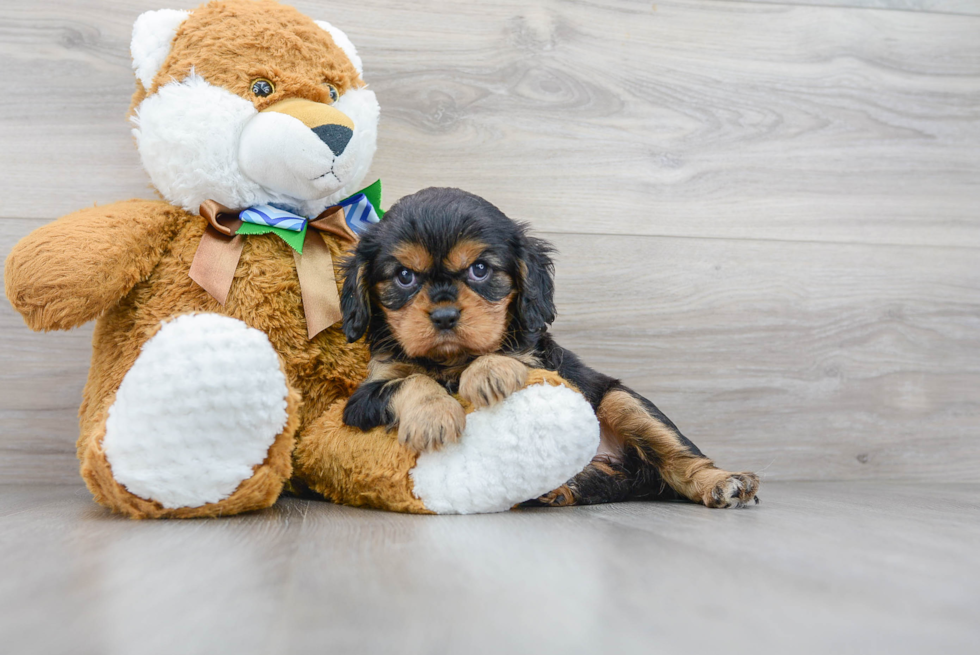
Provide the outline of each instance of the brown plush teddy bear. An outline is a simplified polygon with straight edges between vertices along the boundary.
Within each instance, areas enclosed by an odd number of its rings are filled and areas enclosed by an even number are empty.
[[[137,81],[130,116],[142,163],[163,200],[133,200],[81,210],[34,231],[15,246],[6,263],[6,296],[33,330],[69,329],[95,319],[92,364],[81,408],[78,447],[82,475],[98,503],[133,517],[186,517],[231,514],[272,505],[287,483],[338,502],[416,512],[495,512],[553,489],[582,469],[596,452],[600,430],[588,403],[553,374],[535,372],[528,386],[494,408],[470,414],[460,443],[443,451],[416,455],[382,429],[364,434],[341,425],[341,406],[365,375],[367,354],[362,343],[347,344],[339,326],[338,266],[362,226],[378,220],[378,187],[360,191],[375,150],[379,109],[373,92],[366,87],[355,48],[341,30],[271,1],[227,0],[207,3],[192,12],[165,10],[144,13],[135,23],[131,50]]]

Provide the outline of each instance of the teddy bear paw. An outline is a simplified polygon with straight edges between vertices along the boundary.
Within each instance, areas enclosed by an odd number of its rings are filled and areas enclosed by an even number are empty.
[[[265,334],[231,318],[214,314],[189,314],[164,323],[156,334],[142,347],[141,353],[122,381],[108,415],[103,445],[114,479],[136,496],[158,502],[166,508],[198,507],[225,499],[265,461],[270,447],[286,425],[288,388],[279,358]]]
[[[491,407],[467,415],[466,427],[459,442],[447,445],[439,451],[421,453],[411,473],[414,493],[429,510],[441,514],[464,514],[506,511],[516,504],[537,497],[563,484],[584,468],[596,453],[599,443],[599,424],[591,407],[582,395],[564,386],[537,384],[519,390]]]

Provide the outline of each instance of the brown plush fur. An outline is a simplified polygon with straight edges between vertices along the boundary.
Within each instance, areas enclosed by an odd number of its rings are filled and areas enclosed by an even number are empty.
[[[192,70],[211,84],[222,87],[252,101],[259,111],[286,98],[302,98],[316,102],[330,103],[328,83],[332,84],[341,94],[350,88],[364,85],[359,75],[328,34],[296,9],[268,0],[229,0],[224,2],[211,2],[196,9],[178,28],[172,49],[149,90],[145,91],[138,82],[131,106],[132,112],[147,95],[155,93],[160,86],[173,80],[182,81]],[[275,90],[270,96],[258,97],[248,92],[252,82],[260,77],[274,82]]]
[[[6,261],[6,296],[34,330],[68,329],[100,315],[94,333],[92,362],[80,412],[81,433],[77,444],[83,475],[99,503],[135,517],[213,515],[266,506],[274,502],[291,470],[280,454],[291,451],[293,433],[321,415],[334,401],[347,398],[366,373],[366,352],[362,344],[348,344],[338,324],[310,340],[307,335],[293,257],[288,245],[272,235],[248,237],[226,306],[221,306],[188,277],[188,270],[205,227],[204,220],[163,202],[135,200],[76,212],[36,231],[17,244]],[[156,333],[161,322],[180,314],[197,311],[216,312],[237,318],[266,333],[282,360],[290,388],[290,426],[278,437],[261,477],[273,476],[263,484],[252,478],[228,499],[195,511],[169,510],[135,498],[112,480],[101,449],[105,417],[124,376],[135,361],[143,344]],[[336,262],[342,260],[344,250],[338,240],[326,239]]]

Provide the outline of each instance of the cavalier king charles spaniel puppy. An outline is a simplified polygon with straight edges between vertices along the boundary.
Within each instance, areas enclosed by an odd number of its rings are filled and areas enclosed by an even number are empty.
[[[639,498],[686,498],[710,507],[738,507],[756,499],[760,478],[752,473],[733,473],[717,468],[654,404],[613,378],[589,368],[574,353],[559,346],[547,330],[555,318],[552,246],[528,234],[527,225],[513,221],[485,199],[455,188],[428,188],[400,200],[361,239],[346,266],[342,293],[343,329],[349,342],[366,336],[371,355],[368,377],[347,401],[343,422],[366,431],[379,425],[397,431],[399,442],[416,451],[435,449],[458,439],[466,422],[463,408],[452,393],[480,408],[493,405],[524,386],[530,367],[556,371],[589,400],[600,422],[602,445],[591,464],[567,484],[529,504],[544,505],[592,504]]]

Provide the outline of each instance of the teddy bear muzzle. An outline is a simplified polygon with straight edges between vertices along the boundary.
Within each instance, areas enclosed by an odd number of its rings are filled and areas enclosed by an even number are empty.
[[[266,108],[251,118],[243,128],[239,149],[239,166],[245,175],[268,190],[305,200],[318,199],[339,189],[349,181],[355,157],[347,155],[347,147],[355,134],[355,124],[349,116],[331,105],[298,98],[288,98]]]

